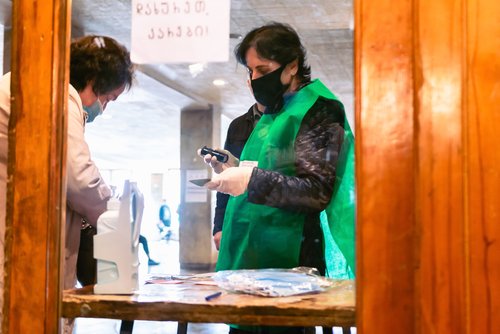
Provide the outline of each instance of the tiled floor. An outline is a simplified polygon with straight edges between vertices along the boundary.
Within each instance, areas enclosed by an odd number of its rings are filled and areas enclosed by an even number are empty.
[[[157,266],[147,266],[147,258],[144,252],[140,249],[140,279],[143,280],[150,274],[173,274],[186,273],[181,271],[180,266],[178,261],[179,245],[177,240],[171,240],[167,242],[164,240],[150,240],[148,242],[152,259],[161,263]],[[74,334],[118,334],[121,324],[121,320],[103,319],[78,318],[76,324]],[[134,325],[133,334],[177,334],[177,322],[134,321]],[[206,324],[190,323],[188,326],[188,334],[224,334],[228,332],[228,327],[224,324]],[[342,334],[341,328],[334,328],[334,334]],[[321,334],[322,330],[318,326],[316,333]],[[350,332],[356,334],[355,327]]]
[[[79,319],[75,333],[80,334],[118,334],[120,327],[120,320],[102,319]],[[177,322],[171,322],[141,321],[135,321],[134,324],[133,334],[173,334],[177,333]],[[227,333],[228,327],[224,324],[204,324],[190,323],[188,326],[188,334],[210,334]]]
[[[80,334],[118,334],[120,327],[120,321],[107,319],[79,319],[75,333]],[[133,334],[177,334],[177,323],[173,322],[136,321],[134,324]],[[190,323],[188,326],[188,334],[226,334],[228,331],[228,326],[224,324],[206,324]],[[335,327],[334,330],[334,334],[342,334],[342,329]],[[316,334],[322,334],[322,329],[319,327],[316,328]],[[351,327],[351,334],[356,334],[356,329]]]

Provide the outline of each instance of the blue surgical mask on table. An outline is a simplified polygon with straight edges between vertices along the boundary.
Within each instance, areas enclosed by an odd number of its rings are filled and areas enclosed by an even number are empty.
[[[282,98],[284,93],[289,86],[289,84],[283,85],[281,81],[281,75],[286,65],[284,65],[274,71],[267,74],[257,79],[251,80],[251,84],[254,97],[259,103],[269,108],[275,107]]]
[[[102,104],[98,98],[92,105],[88,106],[83,106],[83,108],[87,113],[87,118],[86,122],[88,123],[93,121],[97,116],[102,114],[103,112],[103,108]]]

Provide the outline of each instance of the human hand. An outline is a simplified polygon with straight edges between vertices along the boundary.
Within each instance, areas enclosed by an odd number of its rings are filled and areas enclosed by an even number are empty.
[[[211,167],[216,174],[220,173],[226,169],[232,167],[237,167],[239,164],[239,159],[237,158],[233,155],[227,150],[217,148],[214,150],[224,153],[228,155],[228,159],[227,162],[223,163],[218,161],[215,156],[209,155],[211,154],[202,155],[201,153],[201,149],[197,149],[197,154],[202,157],[203,157],[205,163]]]
[[[220,174],[215,174],[210,182],[205,185],[208,189],[232,195],[233,196],[238,196],[242,194],[246,191],[252,172],[254,167],[229,167],[221,172]]]
[[[222,235],[222,231],[220,231],[216,232],[213,236],[213,239],[216,249],[219,250],[220,246],[221,239]]]

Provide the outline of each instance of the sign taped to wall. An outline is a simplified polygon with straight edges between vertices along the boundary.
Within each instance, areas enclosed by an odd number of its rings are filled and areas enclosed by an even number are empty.
[[[208,173],[206,169],[200,169],[198,170],[186,170],[185,196],[184,201],[187,203],[204,203],[208,201],[207,189],[193,184],[188,180],[197,179],[202,179],[208,177]]]
[[[153,63],[218,62],[228,61],[229,53],[230,0],[132,0],[131,60],[137,64]]]

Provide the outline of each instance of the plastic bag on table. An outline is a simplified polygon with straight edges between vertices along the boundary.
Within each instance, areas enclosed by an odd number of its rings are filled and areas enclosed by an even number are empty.
[[[231,291],[236,292],[269,297],[281,297],[321,292],[334,285],[336,281],[317,275],[317,270],[313,268],[300,267],[291,269],[265,269],[243,270],[227,270],[218,272],[212,277],[220,288]]]

